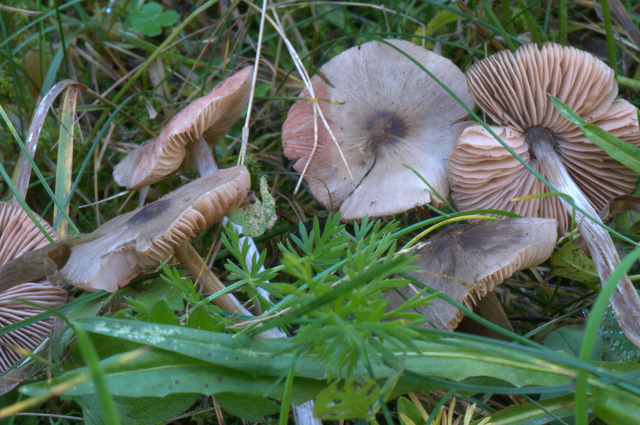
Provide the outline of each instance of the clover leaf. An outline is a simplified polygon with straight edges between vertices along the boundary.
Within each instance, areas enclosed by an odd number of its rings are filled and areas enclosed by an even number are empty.
[[[167,27],[176,23],[179,17],[178,13],[174,11],[163,10],[163,6],[158,3],[153,1],[144,4],[140,9],[132,9],[129,14],[129,21],[131,25],[131,29],[135,32],[141,32],[145,35],[151,37],[160,35],[162,31],[162,27]]]

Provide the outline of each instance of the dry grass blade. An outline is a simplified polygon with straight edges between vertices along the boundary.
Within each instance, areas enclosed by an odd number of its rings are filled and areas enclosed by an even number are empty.
[[[63,80],[56,84],[43,98],[35,112],[29,129],[25,146],[25,151],[22,152],[19,167],[18,176],[16,182],[16,187],[20,195],[24,198],[26,194],[29,183],[32,167],[31,165],[46,116],[54,101],[63,91],[69,87],[74,86],[78,88],[84,88],[84,85],[72,80]]]
[[[56,172],[55,191],[55,195],[59,204],[64,206],[64,210],[68,215],[69,209],[69,205],[65,203],[70,193],[72,181],[74,141],[74,124],[76,115],[77,97],[77,89],[72,85],[70,85],[64,96],[61,118],[60,134],[58,141],[58,152]],[[55,229],[61,239],[67,236],[68,222],[64,220],[60,220],[58,225]],[[56,204],[54,207],[54,217],[58,217],[61,212]]]
[[[638,49],[640,49],[640,32],[636,26],[634,22],[619,0],[609,0],[609,3],[613,16],[627,34],[630,39],[631,39]]]
[[[284,42],[304,83],[305,87],[308,91],[312,100],[314,108],[314,147],[310,155],[306,165],[301,173],[293,193],[296,194],[302,182],[309,165],[313,159],[318,145],[318,119],[319,117],[333,142],[335,144],[342,159],[353,182],[353,175],[340,146],[321,109],[318,104],[319,99],[316,98],[314,90],[309,77],[300,58],[295,49],[287,37],[282,24],[277,14],[273,9],[274,19],[267,17],[277,31]]]

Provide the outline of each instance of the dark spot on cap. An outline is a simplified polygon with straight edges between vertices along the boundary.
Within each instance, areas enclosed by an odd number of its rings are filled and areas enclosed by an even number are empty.
[[[174,383],[177,385],[179,385],[180,381],[178,380],[174,380]]]
[[[173,390],[173,386],[169,385],[171,386],[168,386],[168,388],[169,390]]]
[[[407,134],[407,127],[403,118],[393,112],[385,111],[377,111],[367,119],[365,130],[369,133],[369,138],[368,142],[370,150],[375,150],[380,144],[385,145],[395,143],[399,139],[404,138]]]
[[[218,377],[217,380],[218,383],[222,383],[222,377]]]
[[[156,201],[145,206],[128,220],[128,224],[135,225],[139,225],[154,219],[159,216],[171,207],[171,202],[168,200],[159,200],[161,201]]]
[[[209,384],[208,383],[204,383],[204,387],[207,388],[209,387]]]
[[[211,357],[212,355],[213,354],[209,352],[208,354],[207,352],[207,357]]]

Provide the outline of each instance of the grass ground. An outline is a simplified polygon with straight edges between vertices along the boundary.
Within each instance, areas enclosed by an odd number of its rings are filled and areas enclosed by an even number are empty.
[[[610,313],[592,320],[596,327],[584,327],[597,300],[599,279],[571,237],[560,239],[552,261],[511,276],[496,292],[515,332],[487,324],[501,339],[419,329],[416,316],[385,313],[381,291],[397,284],[396,273],[406,272],[411,259],[396,254],[402,246],[443,217],[424,207],[379,222],[343,225],[312,197],[305,184],[295,191],[299,178],[281,149],[282,124],[304,85],[282,31],[309,75],[343,50],[373,39],[403,38],[437,51],[464,70],[484,56],[528,42],[550,41],[584,48],[615,68],[622,98],[640,106],[640,8],[632,1],[476,1],[272,2],[258,3],[234,1],[154,2],[111,0],[52,2],[14,1],[0,6],[0,106],[0,164],[7,176],[16,181],[22,142],[35,137],[38,141],[34,162],[37,171],[26,193],[26,205],[53,225],[60,235],[90,232],[109,219],[138,207],[138,192],[125,192],[113,182],[112,169],[134,147],[156,134],[179,109],[246,64],[259,64],[253,104],[214,149],[222,169],[236,165],[241,155],[243,127],[249,132],[245,163],[251,172],[255,192],[263,175],[276,202],[277,222],[255,241],[262,254],[256,265],[247,264],[233,229],[216,224],[191,241],[210,268],[264,322],[262,327],[240,328],[229,314],[195,291],[186,271],[176,261],[147,270],[116,294],[88,293],[70,287],[71,301],[63,309],[73,326],[54,339],[33,382],[0,398],[6,423],[225,423],[292,421],[290,405],[314,396],[317,410],[328,421],[396,423],[452,423],[460,416],[468,423],[524,424],[547,423],[638,424],[640,388],[637,350],[620,334]],[[187,168],[152,186],[145,199],[154,200],[198,176]],[[610,224],[634,242],[640,234],[637,213],[623,211]],[[278,326],[294,337],[281,341],[252,341],[245,337]],[[56,101],[45,95],[64,79],[80,82],[64,87]],[[274,299],[255,306],[255,288],[267,290]],[[6,178],[0,181],[1,201],[11,201],[10,186]],[[623,255],[637,247],[620,244]],[[171,344],[158,336],[171,334]],[[637,263],[629,272],[637,279]],[[446,415],[436,418],[442,406]]]

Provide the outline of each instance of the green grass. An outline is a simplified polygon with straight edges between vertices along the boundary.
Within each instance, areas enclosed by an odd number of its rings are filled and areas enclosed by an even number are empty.
[[[414,309],[429,300],[418,297],[408,300],[405,308],[387,312],[381,292],[408,284],[414,250],[400,250],[433,230],[477,214],[496,214],[500,211],[455,211],[450,205],[439,209],[419,208],[379,222],[343,224],[312,197],[304,184],[294,193],[299,177],[282,151],[281,132],[288,111],[304,86],[297,65],[314,76],[323,64],[347,48],[369,41],[400,37],[436,50],[462,69],[501,49],[513,50],[526,41],[552,41],[577,47],[604,46],[593,53],[613,64],[623,97],[638,106],[639,50],[612,19],[610,0],[599,3],[597,12],[591,2],[452,1],[280,2],[267,4],[235,1],[162,2],[164,10],[176,10],[178,22],[163,26],[159,37],[134,32],[130,20],[139,1],[49,2],[18,0],[0,10],[0,172],[0,201],[11,202],[23,147],[30,135],[37,141],[34,174],[23,197],[25,206],[65,233],[88,233],[106,221],[138,206],[138,193],[125,195],[112,179],[112,169],[130,149],[158,133],[175,112],[244,65],[255,63],[259,46],[259,71],[243,147],[243,127],[247,111],[214,149],[223,169],[237,164],[244,154],[256,193],[261,176],[266,176],[276,200],[277,223],[255,241],[262,256],[253,264],[247,264],[235,231],[218,223],[191,240],[203,260],[240,301],[250,306],[253,317],[222,310],[195,289],[186,271],[174,262],[148,269],[115,294],[88,294],[70,286],[71,302],[58,309],[73,324],[49,341],[45,367],[29,383],[0,397],[0,415],[10,423],[34,423],[25,413],[62,424],[103,420],[113,423],[192,423],[293,422],[290,404],[312,397],[325,420],[446,424],[446,416],[435,419],[441,407],[477,425],[490,414],[495,424],[570,423],[619,424],[640,418],[640,371],[638,357],[612,361],[609,351],[625,344],[625,339],[605,340],[598,333],[612,285],[595,294],[579,277],[556,274],[549,262],[513,275],[497,291],[515,332],[508,331],[458,305],[472,319],[500,335],[500,339],[420,328],[425,318]],[[627,254],[622,266],[638,274],[639,214],[623,210],[608,225],[625,240],[619,246]],[[146,199],[153,200],[197,176],[189,167],[151,187]],[[55,87],[63,87],[49,111],[31,127],[32,116]],[[268,329],[280,329],[290,337],[281,341],[250,338]],[[638,27],[640,10],[633,1],[620,2]],[[475,108],[472,117],[487,126],[482,111]],[[0,335],[28,324],[23,323],[0,328]],[[271,301],[256,295],[258,287],[271,295]],[[293,60],[283,34],[300,60]],[[574,237],[565,234],[558,247]],[[638,209],[635,199],[625,209]],[[65,86],[67,78],[81,83]]]

